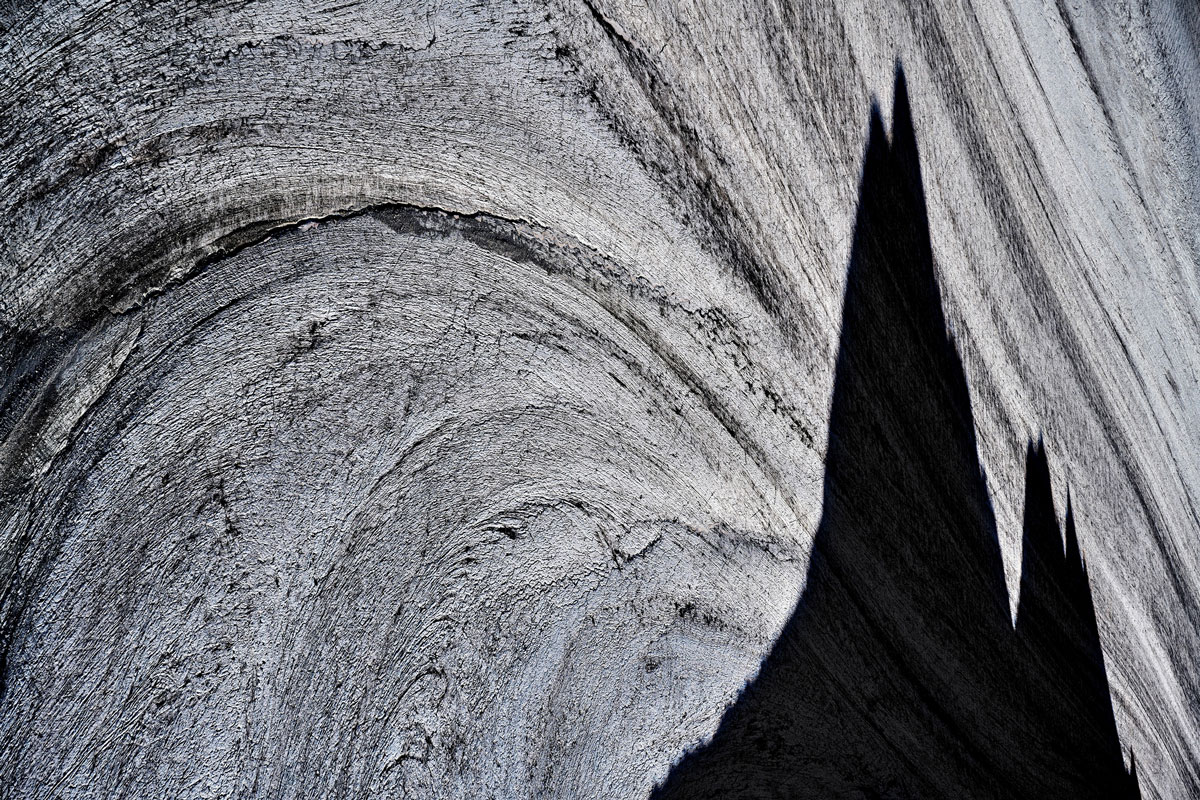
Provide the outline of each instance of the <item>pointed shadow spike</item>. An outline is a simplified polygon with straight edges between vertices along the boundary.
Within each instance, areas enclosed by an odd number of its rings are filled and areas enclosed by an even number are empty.
[[[1041,434],[1035,446],[1031,439],[1027,448],[1025,500],[1025,521],[1027,528],[1032,521],[1048,529],[1052,527],[1057,538],[1058,531],[1057,517],[1054,511],[1050,471]],[[1062,541],[1058,539],[1057,548],[1061,556],[1062,550]]]
[[[864,152],[859,190],[861,195],[877,192],[879,181],[886,181],[889,146],[880,108],[877,102],[872,101],[868,126],[868,136]],[[868,213],[867,204],[861,202],[855,224],[856,245],[864,223],[864,218]]]
[[[1066,562],[1069,568],[1078,573],[1083,573],[1083,560],[1077,537],[1071,494],[1068,488],[1066,506],[1066,513],[1064,525]]]
[[[881,109],[877,101],[872,100],[869,119],[868,140],[867,149],[869,153],[873,148],[879,144],[887,144],[887,137]]]

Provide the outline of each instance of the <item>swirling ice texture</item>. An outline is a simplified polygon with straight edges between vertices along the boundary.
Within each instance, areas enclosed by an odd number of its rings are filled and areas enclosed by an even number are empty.
[[[17,3],[3,11],[0,227],[0,523],[4,695],[0,703],[0,778],[15,796],[645,796],[682,753],[712,735],[726,704],[754,674],[799,597],[820,512],[823,460],[841,301],[871,97],[888,104],[896,58],[908,73],[942,298],[965,365],[1012,598],[1018,597],[1024,443],[1044,431],[1060,509],[1068,486],[1076,503],[1121,740],[1136,752],[1143,795],[1184,798],[1200,785],[1200,524],[1198,520],[1200,180],[1199,18],[1189,3],[1087,9],[1045,4],[627,4],[295,4]]]

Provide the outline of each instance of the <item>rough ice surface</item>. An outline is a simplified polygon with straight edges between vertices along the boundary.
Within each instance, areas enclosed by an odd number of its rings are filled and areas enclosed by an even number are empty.
[[[1017,632],[1031,540],[1028,501],[1051,514],[1054,543],[1069,491],[1120,748],[1148,799],[1200,795],[1200,10],[1192,3],[738,2],[225,3],[52,0],[0,8],[0,796],[39,797],[647,797],[723,747],[719,730],[778,653],[814,575],[814,546],[830,515],[828,463],[856,222],[863,208],[873,101],[891,125],[898,63],[907,81],[937,298],[970,403],[950,424],[972,432],[994,530],[997,591]],[[904,609],[871,565],[830,550],[863,619],[896,621]],[[818,765],[828,796],[890,795],[840,749]],[[993,763],[973,750],[950,767],[916,747],[901,766],[933,783],[890,783],[893,797]],[[946,719],[900,724],[884,706],[855,709],[896,752]],[[919,688],[963,686],[926,650],[928,672],[894,677]],[[900,648],[841,674],[876,676],[916,641],[899,621]],[[879,399],[880,417],[906,429],[898,408]],[[966,694],[945,701],[954,715],[978,706]],[[827,708],[864,699],[850,685]],[[922,587],[943,608],[961,597]]]

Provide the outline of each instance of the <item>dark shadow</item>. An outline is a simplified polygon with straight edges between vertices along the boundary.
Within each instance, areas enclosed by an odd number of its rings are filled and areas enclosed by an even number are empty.
[[[720,798],[1138,797],[1137,781],[1124,770],[1088,583],[1069,508],[1065,549],[1052,500],[1048,467],[1040,442],[1028,450],[1022,594],[1016,627],[1011,620],[994,515],[978,458],[967,383],[953,340],[948,336],[934,272],[925,200],[905,80],[898,68],[890,144],[877,106],[872,110],[847,282],[831,412],[822,515],[802,597],[759,672],[725,714],[712,740],[681,759],[653,795],[656,800]]]

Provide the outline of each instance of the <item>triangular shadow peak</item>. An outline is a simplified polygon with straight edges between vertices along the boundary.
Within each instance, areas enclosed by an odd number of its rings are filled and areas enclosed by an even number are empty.
[[[877,106],[871,110],[845,294],[830,416],[822,512],[802,596],[760,670],[725,713],[713,738],[678,761],[653,798],[1038,797],[1087,791],[1092,796],[1131,797],[1113,718],[1091,599],[1074,532],[1074,517],[1068,515],[1069,543],[1065,547],[1057,525],[1041,448],[1026,520],[1026,542],[1034,540],[1041,600],[1019,609],[1069,626],[1071,645],[1048,654],[1040,627],[1013,628],[993,510],[978,457],[966,375],[946,325],[934,266],[918,151],[904,73],[898,67],[890,142]],[[1091,734],[1060,742],[1054,737],[1079,720]],[[1122,790],[1115,795],[1090,775],[1117,776]]]

